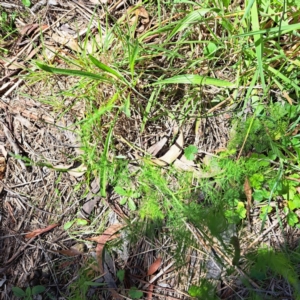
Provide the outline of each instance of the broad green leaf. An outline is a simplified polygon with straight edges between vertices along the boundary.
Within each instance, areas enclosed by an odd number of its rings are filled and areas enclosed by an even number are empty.
[[[157,81],[151,85],[171,84],[187,84],[202,85],[206,84],[207,85],[212,85],[220,87],[230,87],[234,88],[235,84],[228,81],[223,80],[199,75],[188,74],[184,75],[179,75],[169,78]]]
[[[293,212],[289,212],[287,216],[287,220],[289,225],[292,226],[293,226],[299,222],[297,214]]]
[[[272,212],[272,207],[270,206],[263,206],[265,207],[261,207],[261,211],[260,216],[261,219],[264,219],[267,214]]]
[[[39,68],[45,71],[55,74],[63,75],[76,76],[84,77],[96,80],[107,81],[105,82],[109,82],[111,81],[102,76],[88,72],[78,70],[68,69],[64,69],[51,67],[40,63],[36,63]]]
[[[118,270],[116,276],[117,274],[117,278],[118,276],[119,281],[123,282],[125,277],[125,270]]]
[[[296,207],[296,208],[300,208],[300,195],[298,195],[300,194],[296,195],[293,197],[293,201]]]
[[[226,8],[227,10],[230,3],[230,0],[222,0],[223,4]]]
[[[198,151],[198,148],[197,147],[193,145],[189,145],[188,147],[184,149],[184,154],[187,159],[193,161],[195,159],[195,155]]]
[[[236,210],[237,213],[240,219],[242,219],[246,218],[246,210],[244,206],[244,203],[242,202],[238,202],[238,204]]]
[[[224,214],[226,218],[230,224],[238,223],[240,220],[240,219],[237,213],[235,212],[237,211],[231,210],[226,210]]]
[[[135,203],[132,198],[129,198],[128,201],[128,208],[129,206],[130,210],[135,211],[136,210],[136,206]]]
[[[45,287],[41,285],[37,285],[37,286],[32,287],[32,295],[35,295],[40,294],[44,292],[46,288]]]
[[[125,197],[121,197],[119,202],[122,206],[123,205],[127,202],[127,198]]]
[[[188,292],[191,297],[196,297],[200,295],[201,295],[201,287],[200,287],[193,285],[189,288]]]
[[[140,194],[136,192],[137,193],[133,192],[130,196],[130,197],[135,198],[139,198],[141,195]]]
[[[217,48],[216,44],[211,42],[210,41],[204,49],[203,54],[207,57],[212,56],[212,54],[216,52]]]
[[[32,295],[31,288],[29,287],[27,287],[25,292],[27,297],[31,297]]]
[[[129,193],[121,187],[120,186],[116,186],[114,189],[114,190],[118,195],[123,196],[127,196],[125,197],[129,196]]]
[[[252,195],[253,199],[259,202],[267,198],[265,192],[262,190],[254,190],[253,194]]]
[[[84,226],[88,224],[88,221],[84,219],[79,218],[75,220],[77,221],[76,222],[78,226]]]
[[[29,0],[22,0],[22,4],[26,7],[30,7],[31,5],[31,1]]]
[[[21,298],[25,297],[26,295],[26,294],[21,288],[17,287],[12,287],[12,290],[15,296]]]
[[[297,208],[296,204],[291,200],[289,201],[288,202],[288,206],[291,211],[292,211]]]
[[[136,287],[132,287],[129,291],[129,296],[133,299],[141,299],[143,296],[143,292],[138,290],[137,289]]]
[[[63,230],[68,230],[74,223],[76,220],[71,220],[73,221],[69,221],[65,223],[63,228],[65,229]]]

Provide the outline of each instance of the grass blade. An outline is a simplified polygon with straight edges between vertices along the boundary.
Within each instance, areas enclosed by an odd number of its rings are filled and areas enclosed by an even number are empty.
[[[263,65],[263,60],[262,62],[263,56],[263,39],[261,35],[259,34],[255,34],[253,38],[254,38],[254,43],[255,45],[257,62],[260,76],[261,82],[263,89],[265,89],[265,83]],[[254,1],[251,10],[251,17],[252,29],[255,31],[259,31],[260,27],[259,19],[258,14],[257,1]]]
[[[154,89],[154,91],[152,92],[146,107],[144,111],[143,116],[140,132],[141,133],[143,133],[146,124],[148,120],[148,117],[150,113],[151,108],[155,103],[161,90],[161,85],[158,89]]]
[[[184,75],[180,75],[169,78],[163,80],[159,80],[151,85],[170,84],[188,84],[201,85],[205,84],[208,85],[212,85],[220,87],[233,87],[236,85],[235,84],[228,81],[223,80],[199,75],[188,74]]]
[[[267,70],[270,72],[271,72],[277,77],[284,81],[285,83],[294,87],[296,92],[299,93],[300,91],[300,87],[296,84],[290,79],[283,74],[278,70],[277,70],[270,66],[267,66]]]
[[[100,80],[108,82],[111,82],[106,78],[104,77],[93,73],[77,70],[69,69],[65,69],[50,67],[50,66],[39,63],[36,63],[37,66],[41,69],[45,71],[50,73],[62,75],[77,76],[84,77],[96,80]]]
[[[248,3],[243,16],[241,22],[249,16],[250,12],[255,1],[256,0],[250,0]]]
[[[111,125],[108,133],[106,138],[104,147],[103,152],[101,156],[101,162],[100,181],[100,192],[102,197],[106,197],[107,177],[107,171],[109,170],[108,165],[109,164],[108,159],[108,152],[110,147],[113,129],[114,129],[114,126],[118,118],[118,113],[117,113],[112,124]]]
[[[282,35],[291,31],[300,29],[300,23],[295,23],[297,24],[292,24],[284,26],[279,27],[279,26],[273,28],[260,30],[256,31],[249,32],[233,36],[233,37],[238,38],[247,36],[251,36],[259,34],[281,33]]]
[[[119,79],[123,80],[123,76],[117,71],[110,67],[102,63],[94,57],[91,55],[89,55],[89,57],[93,64],[100,69],[111,74],[115,76]]]
[[[191,26],[191,24],[202,19],[205,14],[213,10],[214,9],[208,8],[206,9],[200,9],[192,12],[184,18],[179,22],[178,23],[172,31],[169,36],[168,39],[169,40],[175,35],[179,32]]]

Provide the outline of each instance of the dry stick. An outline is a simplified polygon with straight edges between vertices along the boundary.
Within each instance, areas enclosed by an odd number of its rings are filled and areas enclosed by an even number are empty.
[[[28,110],[22,110],[22,108],[16,107],[12,107],[8,104],[2,101],[2,103],[0,100],[0,108],[9,110],[11,114],[16,114],[20,113],[22,116],[26,117],[35,121],[40,120],[48,123],[53,124],[55,123],[54,119],[50,117],[42,115],[38,115],[37,113],[32,112]]]
[[[18,198],[22,203],[23,204],[28,206],[35,210],[37,210],[43,213],[44,213],[55,216],[63,216],[58,214],[57,214],[46,211],[37,207],[30,203],[28,199],[25,198],[27,197],[22,196],[18,193],[14,191],[5,184],[4,182],[0,181],[0,187],[1,185],[3,186],[5,191],[10,193]],[[25,210],[25,207],[24,208]]]
[[[247,246],[247,250],[254,246],[255,244],[259,242],[260,239],[270,231],[274,229],[273,228],[277,226],[279,222],[277,219],[272,226],[267,229],[261,234],[248,246]],[[245,255],[244,254],[246,250],[246,249],[245,249],[241,251],[241,255]]]
[[[216,246],[212,247],[219,255],[221,257],[232,267],[234,267],[239,274],[243,276],[255,287],[259,289],[260,289],[260,286],[258,285],[250,278],[244,273],[244,271],[237,266],[233,265],[231,260]],[[195,233],[191,230],[190,225],[186,223],[186,225],[195,237]],[[204,241],[203,241],[203,245],[205,245]],[[202,238],[200,234],[201,239],[203,240],[203,238]],[[198,238],[199,240],[199,236],[196,236]]]
[[[15,142],[13,139],[12,135],[10,131],[6,126],[4,123],[2,123],[3,129],[6,136],[12,146],[12,147],[14,151],[15,155],[19,155],[21,152],[19,147]],[[21,159],[18,159],[18,161],[20,164],[23,170],[26,170],[26,166],[25,165]]]
[[[81,6],[80,3],[76,3],[78,7],[73,6],[70,2],[69,4],[72,8],[77,9],[82,16],[89,21],[91,20],[92,16],[91,16],[87,13],[89,13],[93,14],[92,13],[88,8],[84,7]],[[93,27],[96,27],[97,25],[97,23],[93,18],[92,23]],[[87,11],[89,12],[86,12]]]
[[[27,50],[31,44],[32,43],[28,43],[13,59],[5,64],[4,67],[7,67],[15,61],[21,54]],[[42,30],[41,29],[41,33],[45,33],[47,31],[55,25],[60,21],[72,11],[76,8],[73,8],[66,13],[60,18],[48,27]],[[36,40],[40,35],[40,33],[39,33],[30,41],[32,42]]]
[[[161,276],[169,269],[173,266],[175,262],[171,262],[171,263],[161,270],[158,274],[151,278],[147,284],[144,284],[146,285],[142,288],[144,289],[148,288],[150,284],[157,280],[160,276]]]
[[[93,22],[90,27],[84,29],[79,32],[79,36],[80,36],[84,35],[87,31],[95,27],[97,27],[96,21],[94,19]],[[89,9],[81,4],[82,3],[76,2],[76,5],[81,7],[81,9],[84,9],[92,15],[95,13]],[[108,12],[111,12],[119,3],[123,1],[123,0],[118,1],[118,2],[108,9]],[[105,17],[106,13],[106,12],[99,16],[99,18],[100,20]],[[103,35],[103,32],[102,33]]]
[[[0,6],[4,7],[5,8],[13,8],[20,9],[21,11],[22,7],[22,6],[17,5],[4,2],[0,2]]]
[[[24,247],[19,248],[17,252],[6,262],[7,264],[7,265],[13,261],[16,257],[20,255],[22,251],[24,251],[27,246],[36,238],[34,237],[29,240],[28,241],[25,245],[22,246]]]
[[[22,84],[23,80],[24,79],[19,79],[9,90],[5,92],[5,93],[2,97],[4,98],[10,95],[12,92],[13,91],[20,85],[21,82]]]
[[[201,240],[202,243],[202,247],[203,245],[205,249],[206,247],[206,251],[209,252],[210,250],[208,246],[207,247],[202,237],[200,235],[200,239],[199,237],[192,229],[189,224],[185,222],[186,225],[196,240]],[[223,278],[224,283],[233,291],[234,291],[230,285],[225,278],[224,280]],[[211,257],[211,258],[216,266],[218,266],[218,265],[213,257]],[[206,253],[207,255],[209,254],[207,253]]]

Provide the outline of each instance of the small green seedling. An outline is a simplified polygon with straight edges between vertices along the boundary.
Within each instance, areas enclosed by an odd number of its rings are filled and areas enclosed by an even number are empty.
[[[130,189],[126,190],[119,186],[116,186],[114,190],[118,195],[122,196],[121,200],[120,198],[120,204],[122,205],[126,205],[124,204],[128,203],[128,208],[129,206],[130,210],[134,211],[136,210],[136,206],[133,200],[140,197],[140,194]]]
[[[12,290],[14,294],[16,297],[24,299],[29,300],[33,299],[33,296],[43,293],[45,291],[45,287],[41,285],[38,285],[31,288],[32,287],[27,287],[25,291],[22,289],[18,287],[13,287]]]

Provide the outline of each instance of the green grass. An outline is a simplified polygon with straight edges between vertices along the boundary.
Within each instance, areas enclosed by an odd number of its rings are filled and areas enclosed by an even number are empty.
[[[9,14],[5,11],[3,11],[0,7],[0,55],[2,51],[4,54],[8,53],[8,49],[7,51],[8,45],[12,44],[9,42],[16,32],[14,21],[17,15],[17,13]]]
[[[144,6],[154,20],[153,26],[140,33],[136,33],[136,24],[117,22],[113,16],[107,22],[105,35],[100,43],[94,44],[94,51],[88,54],[87,45],[93,38],[90,32],[81,42],[82,51],[69,58],[56,54],[63,63],[32,62],[33,71],[26,79],[28,83],[43,81],[45,87],[51,87],[54,81],[63,76],[78,78],[75,84],[60,92],[57,97],[72,99],[70,108],[49,99],[39,99],[51,105],[63,116],[77,106],[81,106],[84,113],[73,118],[77,133],[81,139],[83,154],[76,158],[88,168],[86,175],[87,182],[97,176],[100,181],[100,195],[106,198],[111,187],[127,198],[118,203],[127,210],[131,221],[132,238],[139,236],[153,236],[156,228],[168,228],[168,235],[179,244],[175,257],[182,257],[182,249],[190,246],[199,247],[185,226],[187,221],[200,230],[208,229],[212,235],[222,240],[220,233],[230,223],[235,223],[239,231],[245,226],[247,200],[243,189],[246,176],[253,190],[254,205],[260,209],[260,216],[264,224],[269,214],[277,214],[281,222],[286,221],[280,217],[276,199],[281,198],[287,203],[284,207],[287,223],[292,227],[299,226],[298,213],[300,200],[297,190],[299,174],[299,154],[300,138],[297,130],[299,123],[299,61],[298,24],[299,13],[294,9],[297,4],[283,6],[282,2],[260,1],[246,1],[244,8],[237,5],[230,8],[228,1],[207,1],[200,4],[193,1],[157,2],[158,8],[149,2]],[[220,113],[233,112],[232,125],[234,131],[231,135],[227,150],[217,154],[207,166],[203,163],[200,155],[196,155],[195,161],[199,167],[209,172],[218,167],[220,172],[212,178],[197,180],[192,173],[181,171],[171,165],[164,168],[153,165],[151,156],[144,153],[151,144],[139,144],[140,139],[150,136],[156,127],[155,134],[170,135],[170,131],[165,124],[174,122],[184,130],[184,136],[190,140],[183,145],[183,149],[193,144],[192,138],[199,129],[199,121],[213,116],[207,112],[222,103]],[[298,297],[299,291],[295,288],[298,282],[294,273],[288,277],[280,270],[270,267],[271,272],[281,275],[290,283]],[[291,262],[292,253],[288,252],[278,254],[283,261]],[[203,203],[197,200],[200,191],[206,196]],[[238,254],[228,250],[228,255],[237,260]],[[170,139],[168,147],[175,141]]]

